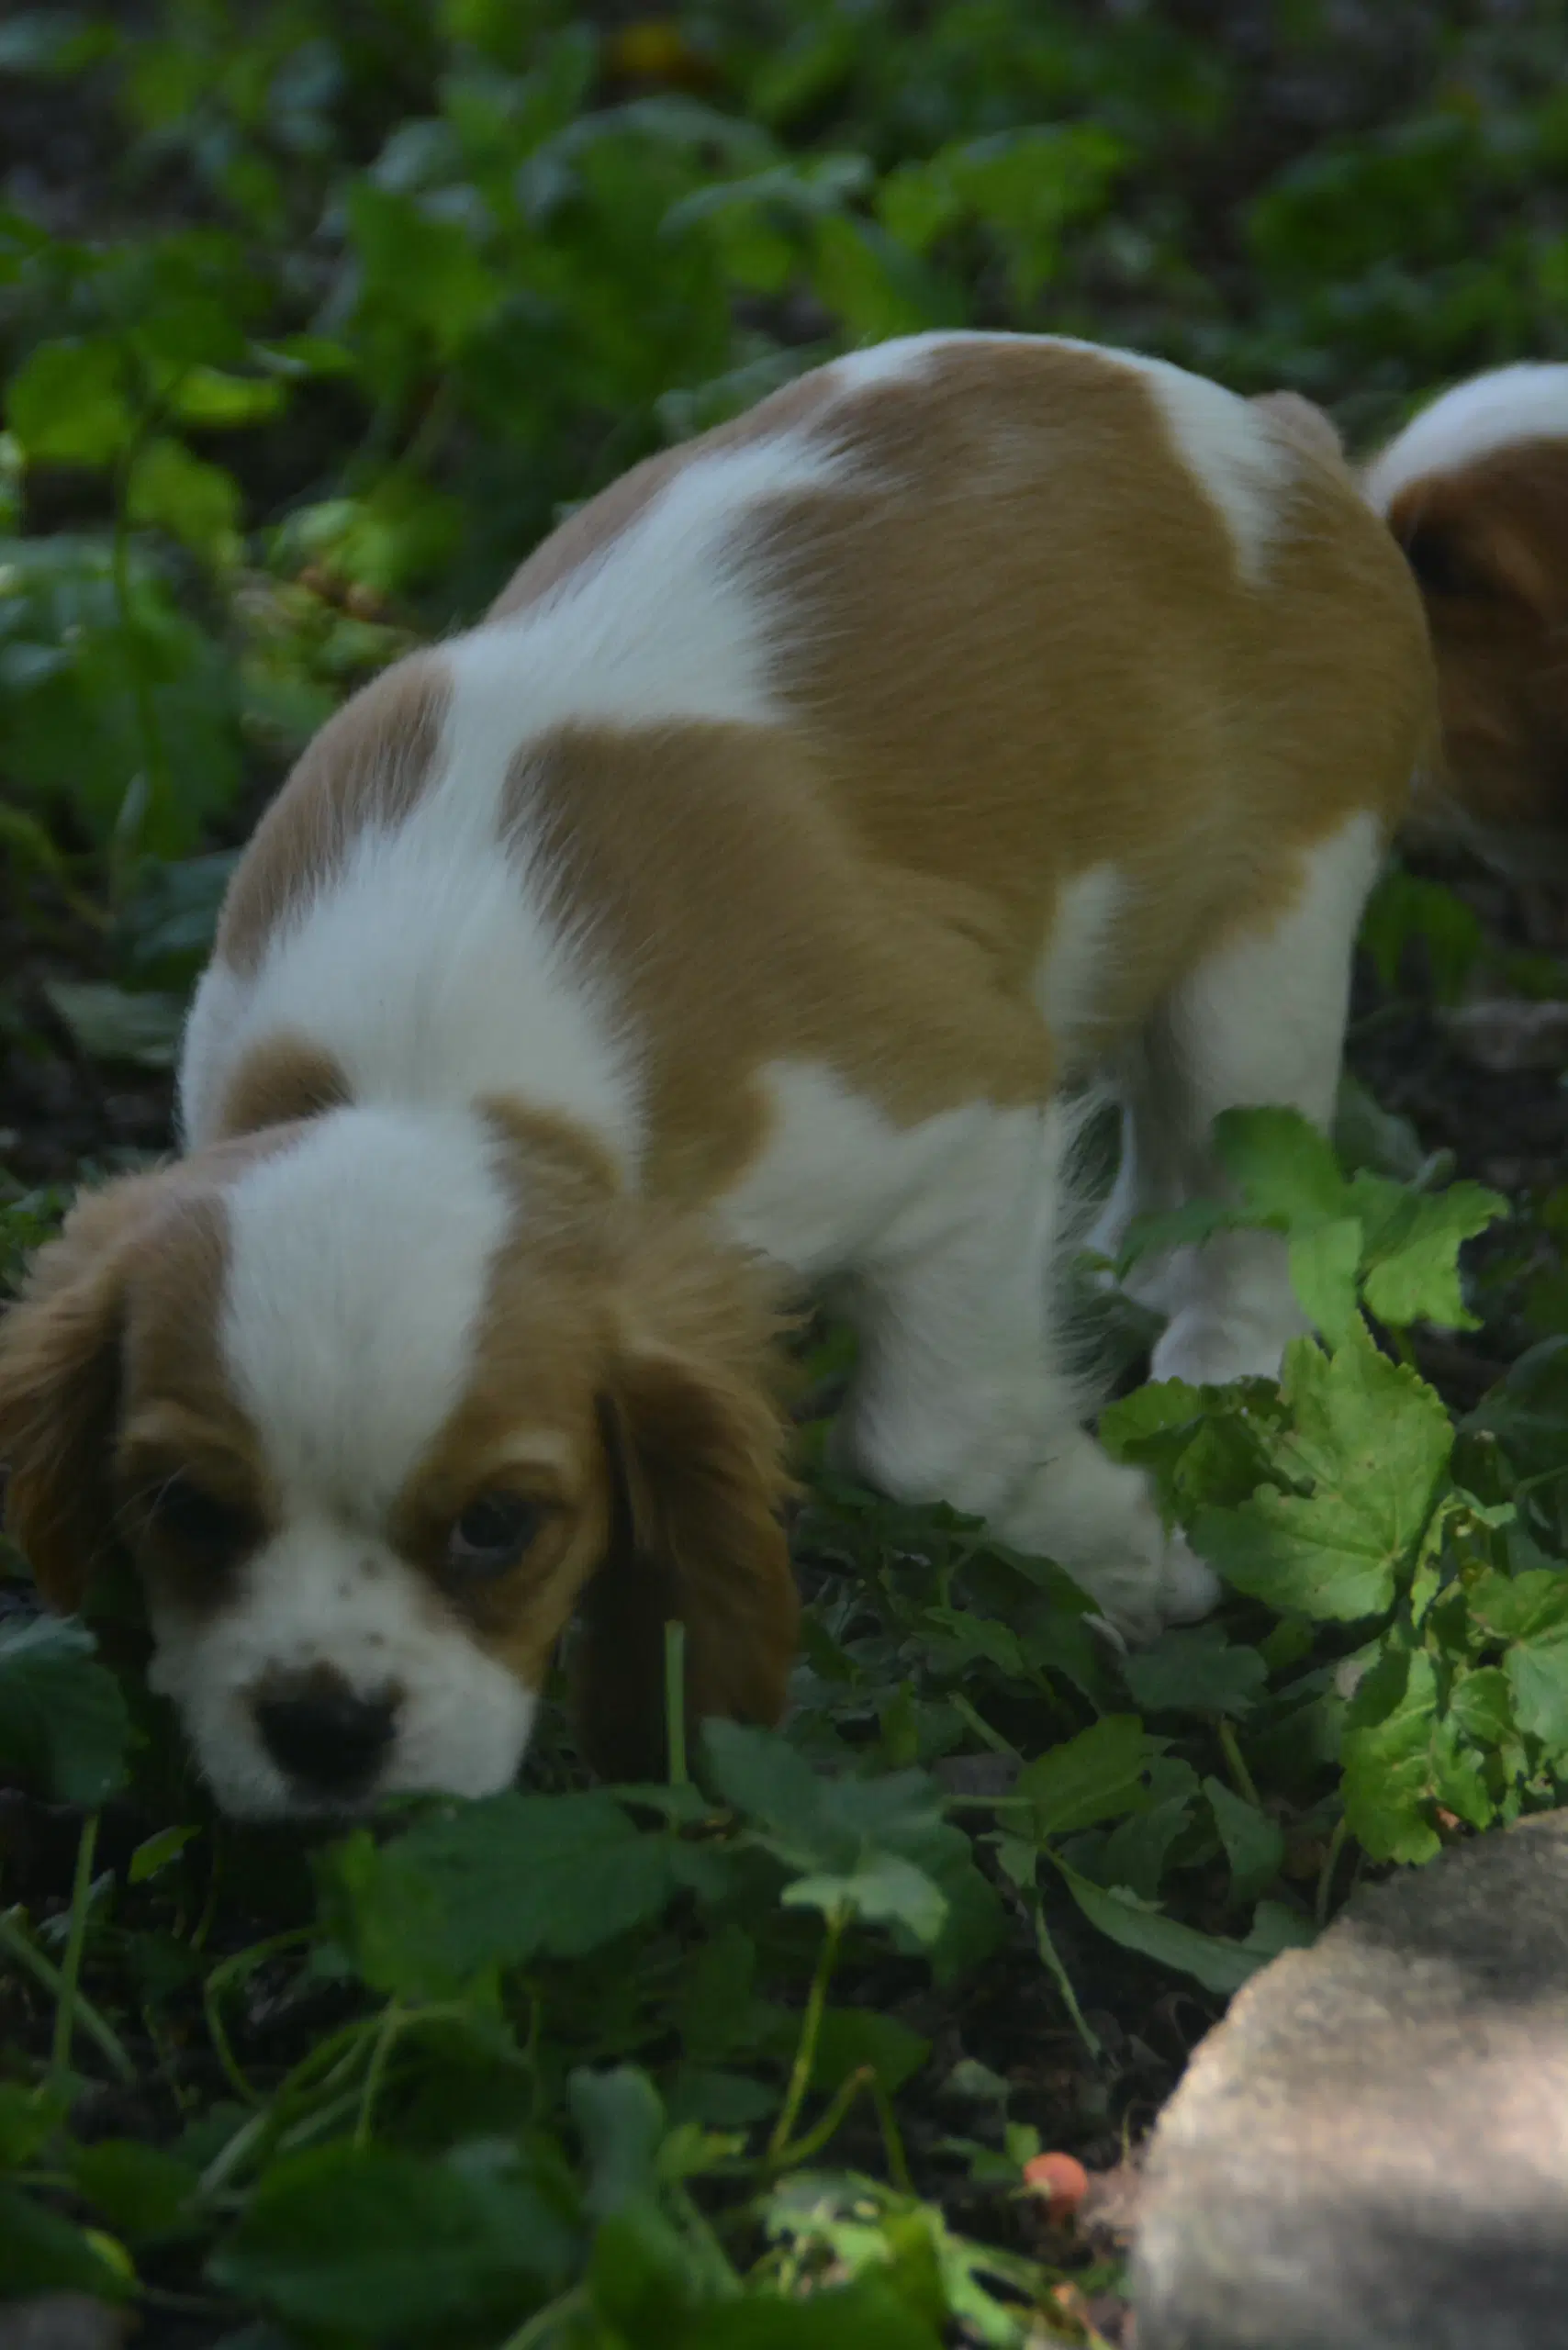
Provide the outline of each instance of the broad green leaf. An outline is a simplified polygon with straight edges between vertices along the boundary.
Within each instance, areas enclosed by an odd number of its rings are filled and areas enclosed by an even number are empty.
[[[1215,1144],[1217,1157],[1253,1214],[1277,1220],[1282,1227],[1312,1226],[1347,1214],[1347,1188],[1331,1144],[1300,1113],[1274,1105],[1227,1109],[1215,1120]]]
[[[1238,1905],[1252,1902],[1278,1874],[1284,1860],[1284,1836],[1278,1820],[1241,1797],[1212,1775],[1204,1780],[1204,1789],[1230,1865],[1232,1899]]]
[[[1212,1991],[1233,1993],[1258,1970],[1262,1955],[1182,1924],[1138,1900],[1127,1890],[1103,1888],[1058,1863],[1077,1905],[1093,1926],[1115,1942],[1191,1976]]]
[[[1216,1712],[1239,1717],[1250,1710],[1266,1687],[1269,1669],[1258,1650],[1232,1644],[1221,1626],[1211,1624],[1166,1631],[1149,1649],[1128,1655],[1122,1662],[1123,1677],[1137,1703],[1150,1711]]]
[[[239,484],[228,470],[196,456],[175,439],[163,437],[150,442],[138,454],[131,468],[126,506],[132,523],[162,529],[191,550],[215,563],[236,560],[239,553],[241,498]]]
[[[350,229],[363,271],[361,305],[378,308],[400,328],[422,330],[440,357],[449,358],[494,310],[502,297],[503,285],[478,249],[470,229],[459,220],[432,214],[412,196],[360,181],[350,188],[346,203]]]
[[[26,2088],[17,2083],[0,2082],[0,2171],[26,2166],[33,2161],[65,2119],[70,2100],[57,2091]]]
[[[189,2206],[199,2187],[199,2173],[193,2165],[159,2148],[126,2140],[101,2140],[74,2152],[70,2166],[76,2188],[110,2228],[131,2242],[159,2240],[181,2232],[188,2221]]]
[[[1500,1667],[1485,1667],[1467,1672],[1454,1683],[1448,1708],[1458,1730],[1480,1747],[1496,1750],[1517,1734],[1507,1675]]]
[[[95,1059],[160,1070],[172,1068],[177,1058],[185,1008],[175,998],[153,991],[132,992],[106,982],[51,980],[45,982],[45,993],[51,1006],[84,1053]]]
[[[28,2196],[0,2186],[0,2289],[9,2298],[50,2293],[84,2293],[104,2301],[118,2301],[130,2296],[135,2279],[95,2245],[88,2234]]]
[[[165,394],[167,404],[182,423],[210,429],[234,428],[270,419],[278,413],[288,397],[287,385],[279,373],[259,375],[242,375],[201,364],[185,369]]]
[[[1343,1796],[1347,1822],[1370,1858],[1380,1861],[1420,1862],[1433,1855],[1440,1841],[1428,1810],[1436,1792],[1437,1700],[1435,1669],[1429,1657],[1419,1651],[1406,1660],[1388,1659],[1390,1673],[1404,1664],[1403,1687],[1380,1720],[1347,1727],[1342,1741]]]
[[[1355,1217],[1340,1217],[1312,1225],[1291,1234],[1288,1255],[1291,1281],[1305,1314],[1331,1347],[1338,1346],[1347,1337],[1357,1315],[1357,1272],[1361,1255],[1362,1227]]]
[[[796,1875],[783,1896],[786,1904],[832,1910],[842,1906],[871,1921],[901,1924],[924,1947],[935,1944],[949,1915],[948,1882],[974,1872],[968,1840],[946,1820],[934,1782],[923,1772],[905,1771],[879,1779],[820,1777],[782,1737],[717,1720],[705,1726],[704,1737],[715,1783],[727,1801],[747,1817],[756,1839]]]
[[[1458,1272],[1460,1246],[1510,1212],[1503,1196],[1471,1181],[1459,1182],[1438,1193],[1416,1192],[1366,1175],[1357,1177],[1350,1190],[1359,1205],[1377,1211],[1364,1215],[1368,1230],[1363,1291],[1369,1310],[1391,1327],[1405,1327],[1422,1319],[1448,1328],[1474,1328],[1477,1323],[1464,1306]]]
[[[0,1624],[0,1764],[51,1802],[98,1805],[123,1786],[131,1725],[118,1682],[95,1657],[93,1637],[78,1625],[42,1617],[28,1622]]]
[[[890,2286],[869,2274],[845,2285],[818,2287],[803,2300],[748,2298],[694,2312],[680,2338],[678,2350],[939,2350],[939,2333]]]
[[[570,2274],[578,2255],[578,2232],[552,2199],[524,2176],[488,2180],[387,2147],[337,2143],[277,2159],[269,2166],[235,2232],[207,2265],[214,2283],[295,2324],[380,2342],[397,2342],[543,2300]]]
[[[1447,1466],[1453,1433],[1441,1400],[1413,1371],[1386,1360],[1360,1323],[1331,1358],[1305,1339],[1294,1342],[1287,1354],[1283,1386],[1294,1424],[1276,1448],[1276,1471],[1306,1493],[1261,1487],[1239,1508],[1200,1512],[1192,1532],[1195,1547],[1236,1585],[1282,1612],[1345,1621],[1383,1613],[1392,1605],[1401,1576],[1412,1567]]]
[[[1019,1774],[1015,1793],[1028,1797],[1033,1807],[1033,1833],[1043,1841],[1146,1807],[1149,1796],[1142,1777],[1158,1749],[1136,1716],[1108,1716],[1071,1740],[1036,1758]]]
[[[656,1916],[688,1876],[688,1854],[665,1832],[640,1832],[614,1799],[598,1790],[550,1796],[507,1793],[424,1822],[382,1846],[362,1830],[330,1849],[319,1864],[325,1915],[366,1982],[378,1990],[409,1998],[441,1996],[489,1965],[521,1964],[541,1953],[573,1958]]]
[[[827,2009],[822,2020],[812,2076],[815,2087],[828,2093],[861,2066],[869,2066],[883,2089],[892,2095],[923,2066],[930,2053],[932,2043],[893,2017],[870,2009],[846,2008]]]
[[[1393,993],[1398,989],[1402,958],[1407,945],[1417,938],[1425,945],[1432,978],[1440,1002],[1457,1002],[1480,953],[1484,936],[1478,916],[1454,891],[1439,883],[1409,874],[1396,865],[1382,877],[1373,890],[1362,918],[1361,943],[1372,957],[1384,990]]]
[[[590,2173],[584,2205],[595,2218],[606,2218],[636,2198],[651,2193],[655,2183],[655,2162],[666,2125],[663,2105],[648,2076],[636,2066],[623,2065],[607,2071],[576,2070],[567,2081],[569,2103]]]
[[[135,420],[128,397],[124,355],[115,341],[103,340],[59,340],[39,344],[11,378],[6,388],[6,413],[8,428],[30,460],[89,465],[106,465],[121,453],[132,437]]]
[[[1467,1596],[1470,1615],[1476,1625],[1495,1639],[1529,1641],[1568,1629],[1568,1569],[1533,1568],[1510,1578],[1496,1572],[1487,1572],[1470,1586]]]
[[[1555,1755],[1568,1754],[1568,1627],[1517,1643],[1505,1653],[1504,1665],[1513,1700],[1514,1711],[1519,1729],[1541,1740]]]

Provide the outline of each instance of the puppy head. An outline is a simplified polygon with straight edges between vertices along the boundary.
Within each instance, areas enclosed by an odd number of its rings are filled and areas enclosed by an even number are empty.
[[[497,1115],[353,1108],[212,1151],[85,1198],[0,1326],[0,1456],[11,1460],[7,1522],[52,1606],[78,1606],[95,1561],[125,1551],[142,1572],[155,1641],[153,1683],[176,1701],[200,1763],[226,1808],[260,1817],[346,1809],[399,1787],[489,1793],[516,1774],[553,1645],[587,1595],[577,1695],[585,1746],[600,1768],[626,1776],[658,1769],[662,1756],[664,1623],[687,1625],[688,1714],[778,1718],[794,1644],[797,1602],[778,1512],[784,1491],[782,1419],[768,1385],[775,1317],[759,1274],[687,1220],[636,1209],[588,1165]]]
[[[1512,368],[1461,386],[1421,415],[1369,468],[1365,486],[1406,551],[1425,601],[1439,671],[1447,790],[1461,813],[1506,861],[1509,842],[1538,869],[1543,851],[1553,864],[1568,862],[1568,366]]]

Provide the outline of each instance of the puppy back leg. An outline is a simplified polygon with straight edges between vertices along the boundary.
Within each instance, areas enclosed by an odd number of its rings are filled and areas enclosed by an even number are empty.
[[[838,1451],[872,1483],[903,1500],[939,1500],[983,1519],[1010,1547],[1055,1558],[1093,1597],[1116,1628],[1134,1639],[1207,1610],[1218,1589],[1206,1569],[1164,1529],[1141,1473],[1112,1462],[1081,1425],[1088,1399],[1070,1367],[1054,1293],[1056,1259],[1071,1235],[1066,1198],[1075,1114],[1063,1104],[991,1113],[939,1190],[897,1217],[857,1281],[854,1308],[861,1339],[860,1367],[841,1426]]]
[[[1173,1206],[1189,1198],[1226,1198],[1227,1187],[1212,1148],[1212,1122],[1227,1107],[1272,1103],[1295,1108],[1325,1133],[1331,1123],[1342,1053],[1353,945],[1360,913],[1383,853],[1377,820],[1361,812],[1300,856],[1294,892],[1277,912],[1223,945],[1196,967],[1159,1009],[1148,1029],[1130,1123],[1142,1206]],[[1225,1233],[1146,1270],[1139,1292],[1169,1314],[1169,1326],[1154,1349],[1151,1375],[1202,1382],[1277,1373],[1285,1344],[1308,1327],[1290,1283],[1285,1242],[1271,1233]]]

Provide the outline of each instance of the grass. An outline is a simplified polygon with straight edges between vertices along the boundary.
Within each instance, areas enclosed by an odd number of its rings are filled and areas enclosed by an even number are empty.
[[[1562,1799],[1568,1770],[1568,1194],[1531,1177],[1501,1196],[1351,1085],[1334,1152],[1271,1113],[1233,1120],[1224,1141],[1249,1219],[1281,1230],[1326,1345],[1297,1348],[1282,1388],[1136,1387],[1137,1315],[1101,1305],[1103,1346],[1129,1370],[1102,1431],[1228,1577],[1221,1617],[1118,1667],[1088,1632],[1073,1586],[942,1512],[901,1510],[813,1471],[795,1536],[808,1627],[785,1734],[673,1725],[666,1786],[589,1786],[553,1701],[526,1786],[480,1805],[431,1802],[309,1846],[216,1818],[143,1680],[135,1594],[106,1585],[85,1630],[35,1619],[19,1561],[0,1596],[0,2290],[77,2288],[137,2308],[148,2344],[862,2346],[1098,2340],[1120,2326],[1114,2240],[1057,2227],[1023,2166],[1047,2143],[1108,2166],[1148,2122],[1195,2034],[1260,1964],[1319,1930],[1360,1875]],[[0,1192],[0,1281],[53,1225],[69,1179],[161,1144],[173,1039],[235,847],[290,757],[346,689],[414,642],[472,614],[552,520],[649,449],[728,414],[834,349],[934,323],[1021,324],[1138,343],[1250,390],[1295,384],[1366,441],[1440,381],[1491,362],[1562,352],[1568,234],[1551,9],[1253,9],[715,5],[650,21],[515,1],[160,0],[139,17],[41,8],[0,27],[0,140],[17,159],[0,229],[0,921],[9,1175]],[[1355,1065],[1376,1082],[1471,976],[1562,994],[1562,967],[1498,923],[1473,876],[1396,871],[1369,912]],[[801,1450],[811,1471],[845,1363],[832,1330],[812,1336]]]

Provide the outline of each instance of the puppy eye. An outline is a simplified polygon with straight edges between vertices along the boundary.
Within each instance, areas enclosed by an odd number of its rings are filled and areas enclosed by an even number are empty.
[[[253,1528],[248,1514],[185,1477],[168,1479],[151,1497],[150,1528],[160,1541],[204,1563],[219,1564],[234,1558],[253,1538]]]
[[[481,1495],[469,1505],[451,1528],[445,1562],[450,1573],[469,1578],[500,1573],[517,1562],[535,1540],[545,1515],[541,1505],[520,1495],[498,1492]]]

